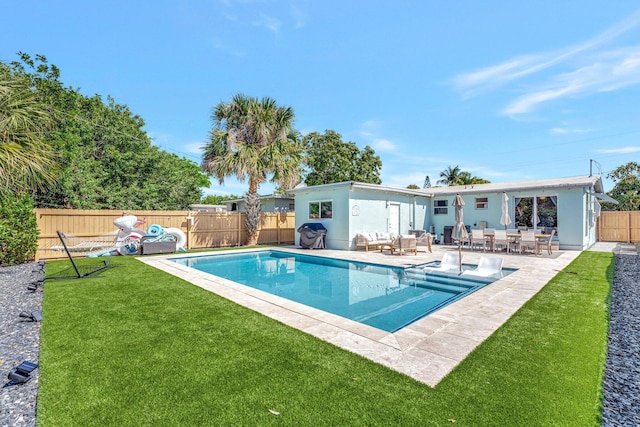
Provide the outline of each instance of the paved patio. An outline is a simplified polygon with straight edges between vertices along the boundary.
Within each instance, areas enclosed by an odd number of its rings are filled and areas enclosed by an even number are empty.
[[[395,333],[390,333],[294,302],[169,261],[173,256],[139,257],[141,261],[281,322],[409,376],[432,387],[436,385],[475,348],[503,324],[553,277],[579,255],[580,251],[559,251],[551,255],[498,254],[504,258],[504,267],[519,269],[513,273],[438,311],[427,316]],[[433,245],[433,253],[400,256],[373,251],[302,250],[292,247],[275,249],[311,255],[398,266],[410,266],[441,259],[444,252],[458,250],[454,246]],[[463,250],[465,264],[475,264],[487,252]],[[591,250],[612,251],[607,247],[599,248],[596,244]],[[201,256],[205,253],[178,256]]]

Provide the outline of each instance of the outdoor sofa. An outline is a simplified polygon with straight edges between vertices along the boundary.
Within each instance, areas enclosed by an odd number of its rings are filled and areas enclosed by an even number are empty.
[[[393,242],[395,237],[393,233],[385,232],[362,232],[356,234],[356,248],[364,248],[366,252],[371,248],[376,249],[380,249],[384,246],[390,246]]]

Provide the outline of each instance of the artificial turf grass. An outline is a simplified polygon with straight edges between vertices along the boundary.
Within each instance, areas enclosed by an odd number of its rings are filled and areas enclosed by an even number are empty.
[[[125,265],[102,273],[96,278],[66,281],[47,281],[45,287],[40,364],[41,374],[38,415],[39,425],[419,425],[463,425],[590,425],[599,423],[602,377],[606,348],[609,285],[612,279],[613,254],[584,252],[454,370],[435,389],[265,317],[130,258],[113,258],[114,265]],[[58,263],[49,263],[46,272],[55,271]]]

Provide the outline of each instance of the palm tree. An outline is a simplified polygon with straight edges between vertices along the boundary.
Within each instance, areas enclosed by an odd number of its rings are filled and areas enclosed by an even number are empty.
[[[44,188],[48,184],[55,180],[55,154],[50,145],[45,142],[43,135],[51,123],[51,118],[47,111],[38,103],[27,79],[13,75],[5,68],[0,67],[0,190],[11,190],[15,191]]]
[[[457,185],[459,177],[462,172],[458,165],[454,167],[449,166],[446,170],[440,173],[441,179],[436,183],[449,186]]]
[[[462,171],[458,176],[456,183],[456,185],[464,185],[481,184],[490,183],[490,181],[476,176],[472,176],[470,172]]]
[[[232,175],[242,182],[248,178],[249,186],[246,196],[246,223],[248,234],[246,245],[257,245],[258,237],[257,233],[260,205],[259,186],[271,176],[270,181],[282,188],[291,188],[300,182],[301,143],[292,128],[294,117],[293,110],[289,107],[279,107],[273,99],[267,98],[259,99],[236,94],[229,103],[222,102],[215,106],[211,117],[215,125],[210,132],[209,140],[203,149],[203,169],[210,175],[215,175],[220,183],[224,184],[224,178]]]

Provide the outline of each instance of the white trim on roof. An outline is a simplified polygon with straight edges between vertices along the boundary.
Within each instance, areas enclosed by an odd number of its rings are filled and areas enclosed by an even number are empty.
[[[601,177],[597,175],[585,176],[546,179],[540,180],[520,181],[500,183],[479,184],[460,186],[431,187],[424,189],[406,189],[395,187],[349,181],[337,183],[300,187],[289,190],[287,191],[293,194],[301,192],[320,191],[335,189],[346,187],[361,189],[367,189],[412,195],[413,196],[433,197],[437,196],[461,194],[475,194],[531,190],[540,190],[558,188],[585,187],[594,187],[595,192],[599,194],[604,193]]]
[[[600,176],[580,176],[578,177],[561,178],[538,180],[509,182],[501,183],[479,184],[460,186],[434,187],[422,191],[430,191],[432,195],[451,195],[469,193],[477,194],[482,193],[504,192],[528,190],[538,190],[558,188],[585,187],[593,187],[596,192],[603,193],[602,182]]]
[[[619,204],[619,202],[615,199],[611,197],[606,194],[602,193],[594,193],[594,196],[598,199],[603,201],[612,203],[617,204]]]
[[[292,189],[286,191],[293,194],[301,192],[318,191],[322,191],[347,187],[351,189],[359,189],[379,191],[404,194],[407,195],[416,196],[431,197],[431,194],[426,194],[417,190],[407,189],[376,184],[364,183],[352,181],[348,181],[344,182],[319,185],[313,186],[299,187]]]

